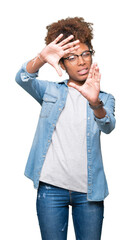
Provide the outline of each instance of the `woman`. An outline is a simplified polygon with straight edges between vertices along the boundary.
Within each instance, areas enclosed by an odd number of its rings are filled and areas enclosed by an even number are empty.
[[[93,32],[92,23],[85,22],[83,18],[76,17],[64,19],[47,26],[46,47],[33,59],[26,62],[19,71],[16,76],[17,83],[36,99],[42,106],[38,124],[25,170],[25,175],[32,180],[37,191],[37,199],[36,203],[38,219],[42,238],[44,240],[66,240],[67,236],[69,209],[70,204],[72,207],[72,214],[75,233],[77,240],[97,240],[101,238],[104,208],[104,200],[108,193],[108,188],[103,166],[100,142],[100,137],[101,131],[108,134],[114,129],[115,125],[114,108],[115,104],[115,100],[112,95],[100,90],[100,81],[101,75],[98,67],[96,63],[92,63],[92,56],[94,52],[91,41],[93,38]],[[39,69],[46,63],[53,65],[60,77],[62,74],[60,67],[67,72],[69,79],[61,82],[53,82],[45,80],[38,80],[37,78]]]

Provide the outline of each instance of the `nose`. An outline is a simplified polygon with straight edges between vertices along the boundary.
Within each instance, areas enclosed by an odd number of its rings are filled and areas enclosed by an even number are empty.
[[[83,56],[79,56],[78,59],[78,65],[84,65],[85,63],[85,62],[82,57]]]

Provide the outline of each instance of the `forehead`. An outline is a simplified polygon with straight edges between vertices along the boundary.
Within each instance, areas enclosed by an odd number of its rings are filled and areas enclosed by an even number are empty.
[[[67,57],[71,55],[72,54],[78,54],[78,55],[82,53],[84,51],[89,50],[89,47],[84,43],[80,43],[79,45],[81,46],[79,48],[75,50],[70,53],[67,54],[63,57]]]

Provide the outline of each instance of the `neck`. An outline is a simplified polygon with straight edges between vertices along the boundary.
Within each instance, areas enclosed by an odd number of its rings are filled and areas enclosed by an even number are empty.
[[[77,81],[70,79],[69,79],[67,83],[67,85],[71,82],[72,82],[80,86],[84,84],[86,82],[84,81]]]

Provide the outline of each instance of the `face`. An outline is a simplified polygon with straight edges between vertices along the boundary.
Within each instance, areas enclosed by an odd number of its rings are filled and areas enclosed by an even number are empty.
[[[71,81],[78,82],[81,86],[84,83],[88,76],[89,72],[92,62],[92,57],[91,57],[88,59],[85,58],[85,59],[80,56],[77,59],[77,61],[75,63],[66,59],[64,59],[64,63],[60,62],[61,67],[68,73],[69,77],[69,81]],[[68,57],[74,54],[76,54],[78,55],[89,49],[87,45],[83,43],[79,43],[80,47],[76,50],[71,53],[65,55],[64,58]]]

